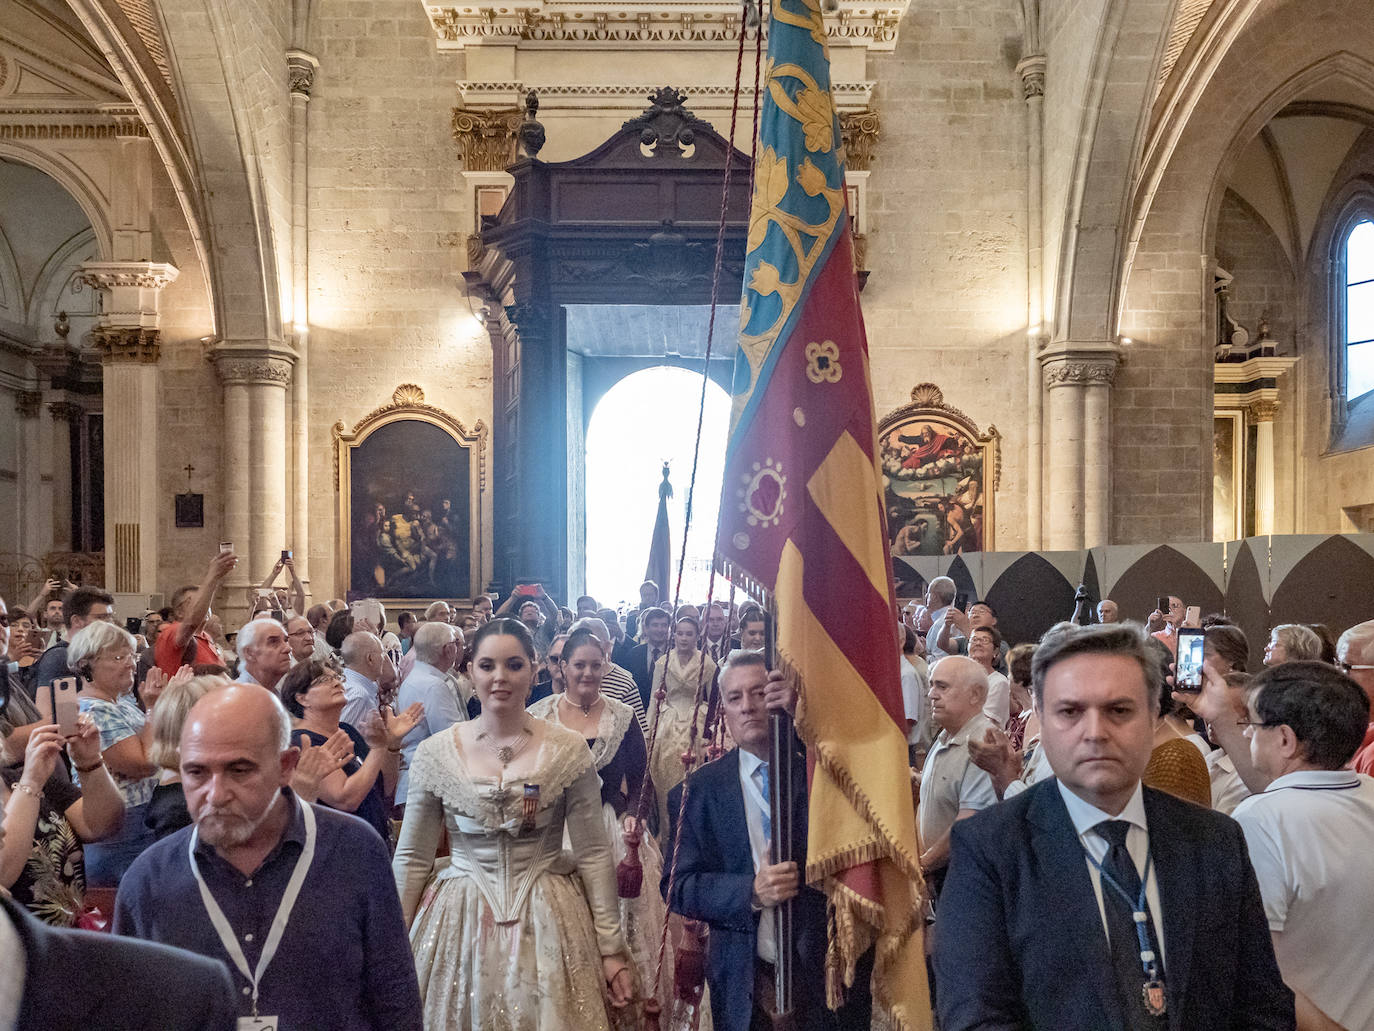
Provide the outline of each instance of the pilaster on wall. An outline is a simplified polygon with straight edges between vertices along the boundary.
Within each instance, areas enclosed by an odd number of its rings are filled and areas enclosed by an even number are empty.
[[[287,53],[291,107],[292,319],[296,352],[296,366],[289,397],[291,474],[291,508],[289,545],[292,549],[296,575],[308,589],[310,581],[309,560],[309,309],[309,210],[308,203],[309,103],[319,62],[311,53],[292,48]]]
[[[1109,542],[1110,513],[1110,393],[1121,358],[1120,348],[1113,342],[1072,342],[1052,346],[1039,354],[1048,400],[1046,439],[1049,471],[1047,547],[1052,550],[1073,550],[1104,545]]]
[[[296,355],[264,345],[253,349],[221,346],[211,355],[223,387],[224,415],[224,440],[221,461],[224,489],[223,525],[226,540],[233,545],[241,561],[229,581],[226,609],[232,618],[246,615],[241,588],[262,582],[271,570],[281,550],[288,546],[285,501],[287,494],[287,414],[286,399]]]
[[[113,592],[146,594],[157,590],[158,551],[157,518],[157,449],[148,445],[158,439],[157,417],[159,397],[157,364],[160,356],[160,292],[178,277],[179,270],[167,263],[127,261],[123,262],[87,262],[82,266],[81,281],[101,292],[101,314],[93,335],[103,365],[105,521],[105,583]]]

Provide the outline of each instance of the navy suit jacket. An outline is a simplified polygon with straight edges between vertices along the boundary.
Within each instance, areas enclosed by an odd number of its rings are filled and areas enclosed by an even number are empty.
[[[665,860],[662,887],[670,910],[710,925],[705,968],[716,1031],[749,1031],[752,1010],[759,913],[752,910],[754,867],[739,776],[739,749],[735,749],[691,774],[671,898],[667,890],[673,863]],[[824,960],[826,945],[825,900],[822,893],[804,886],[794,905],[794,925],[796,1013],[801,1029],[832,1027],[833,1017],[824,1005]],[[793,853],[804,870],[807,821],[805,762],[798,756],[793,781],[804,789],[797,791],[793,813]],[[684,788],[679,784],[668,795],[668,843],[673,841]]]
[[[953,826],[948,874],[940,898],[934,956],[939,1017],[943,1031],[1026,1029],[1117,1031],[1126,1027],[1112,969],[1108,942],[1082,847],[1054,778]],[[1228,817],[1147,788],[1143,792],[1151,851],[1161,902],[1169,1031],[1291,1031],[1295,1026],[1294,997],[1280,977],[1258,887],[1239,825]]]
[[[642,643],[631,649],[624,662],[618,663],[630,672],[636,683],[645,706],[646,713],[652,713],[653,671],[648,667],[651,650],[649,643]],[[660,657],[668,652],[669,648],[660,649]]]
[[[11,920],[22,942],[25,956],[24,990],[17,1027],[47,1031],[138,1031],[155,1028],[161,1031],[233,1031],[238,1016],[228,972],[221,963],[171,947],[90,932],[55,928],[42,924],[8,900],[0,899],[4,911],[0,918]]]

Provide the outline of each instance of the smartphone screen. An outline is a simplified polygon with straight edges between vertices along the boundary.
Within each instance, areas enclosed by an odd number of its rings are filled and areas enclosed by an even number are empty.
[[[1184,627],[1178,631],[1177,652],[1175,670],[1175,689],[1179,691],[1196,692],[1201,691],[1205,633],[1202,629]]]
[[[957,593],[954,604],[957,610],[961,612],[966,612],[969,601],[969,597],[967,593]]]
[[[229,553],[233,551],[233,546],[231,542],[220,542],[219,548],[221,553]]]
[[[1156,607],[1158,611],[1167,616],[1170,610],[1169,597],[1167,596],[1159,596],[1156,600]]]

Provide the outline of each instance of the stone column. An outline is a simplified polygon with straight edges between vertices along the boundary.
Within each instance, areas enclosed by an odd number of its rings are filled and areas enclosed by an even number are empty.
[[[158,589],[158,498],[160,485],[157,468],[158,359],[160,355],[159,302],[161,290],[176,279],[179,271],[169,264],[140,261],[84,263],[81,280],[100,291],[103,311],[93,334],[103,365],[105,524],[105,588],[116,593],[148,594]]]
[[[41,471],[37,464],[41,451],[39,444],[41,404],[41,392],[34,390],[20,390],[15,393],[15,415],[18,420],[15,444],[16,460],[16,524],[11,529],[13,542],[10,546],[14,551],[39,556],[49,548],[47,530],[43,523],[40,489]]]
[[[1043,387],[1038,365],[1040,351],[1047,339],[1044,326],[1043,235],[1043,102],[1045,83],[1046,58],[1042,53],[1025,57],[1017,66],[1026,105],[1028,160],[1027,201],[1027,351],[1027,548],[1034,550],[1043,546],[1043,481],[1044,477],[1043,416]]]
[[[291,433],[291,512],[287,543],[292,549],[297,574],[308,590],[310,586],[309,561],[309,416],[308,207],[308,105],[319,60],[303,50],[287,50],[291,102],[292,166],[292,197],[293,327],[297,356],[288,404]]]
[[[1247,415],[1254,422],[1256,431],[1255,486],[1255,535],[1268,535],[1274,532],[1276,500],[1275,493],[1275,465],[1274,422],[1278,405],[1276,401],[1256,401],[1248,406]]]
[[[49,401],[47,407],[51,418],[52,490],[52,551],[71,551],[73,542],[72,521],[72,506],[73,502],[71,452],[72,426],[80,418],[81,407],[66,400]]]
[[[1119,360],[1119,349],[1112,343],[1056,346],[1040,356],[1049,393],[1047,439],[1049,474],[1048,549],[1074,550],[1108,544],[1110,537],[1110,389]]]
[[[286,432],[286,389],[292,380],[292,360],[282,353],[221,349],[214,358],[224,389],[225,431],[223,462],[225,540],[232,542],[242,561],[229,584],[228,610],[232,612],[242,606],[242,592],[233,589],[261,582],[270,571],[286,542],[287,455],[290,444]]]

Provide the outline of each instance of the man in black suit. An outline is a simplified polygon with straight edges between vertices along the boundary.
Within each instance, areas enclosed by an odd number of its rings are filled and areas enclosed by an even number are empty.
[[[178,949],[90,932],[53,928],[41,923],[6,898],[0,899],[0,1027],[49,1031],[145,1031],[233,1031],[237,1020],[230,979],[222,964]]]
[[[935,956],[940,1024],[943,1030],[1032,1028],[1128,1031],[1288,1031],[1295,1027],[1294,997],[1280,978],[1258,889],[1240,828],[1229,818],[1140,785],[1151,752],[1162,677],[1137,628],[1118,624],[1077,628],[1047,637],[1036,651],[1032,668],[1034,704],[1042,726],[1041,746],[1056,776],[954,826],[949,872],[937,911]]]
[[[771,680],[761,653],[732,653],[719,677],[726,724],[738,747],[692,774],[684,785],[675,786],[667,798],[670,823],[666,840],[673,841],[679,811],[683,822],[675,873],[672,861],[665,861],[662,888],[671,911],[709,924],[706,967],[715,1031],[755,1031],[772,1026],[760,1000],[772,996],[778,944],[773,930],[774,906],[793,898],[795,1014],[799,1031],[868,1030],[871,1017],[871,950],[860,963],[843,1008],[837,1013],[826,1009],[824,962],[827,941],[825,899],[820,892],[801,884],[800,869],[804,869],[807,828],[807,802],[804,788],[796,792],[792,814],[794,863],[769,864],[771,819],[768,810],[769,708],[793,709],[796,695],[777,678]],[[794,753],[793,784],[806,785],[804,754]]]
[[[631,649],[625,662],[621,663],[633,676],[644,704],[646,713],[653,713],[653,665],[671,649],[671,621],[667,612],[661,608],[651,607],[640,613],[646,641]]]

